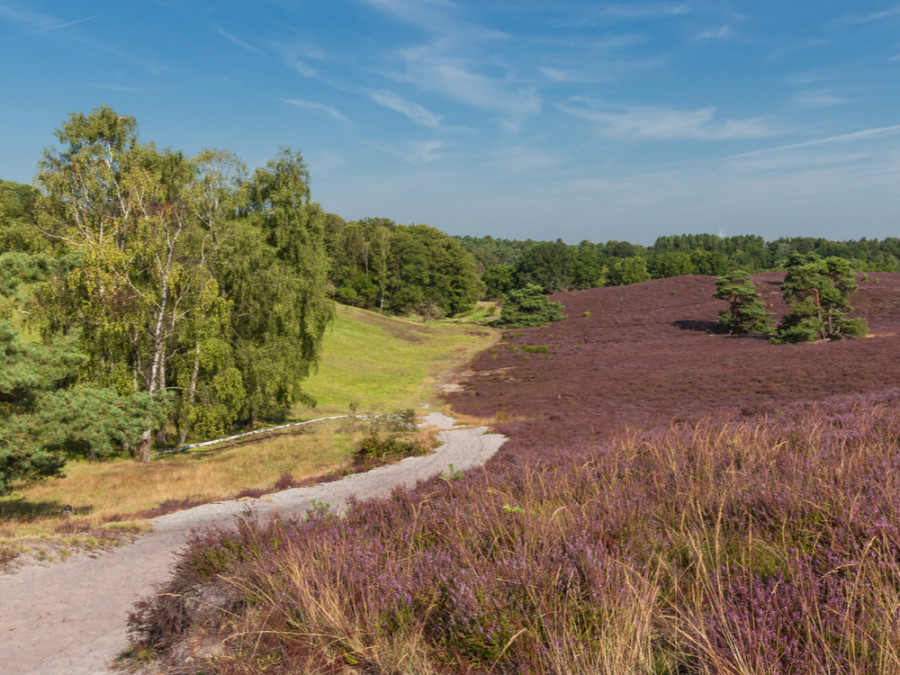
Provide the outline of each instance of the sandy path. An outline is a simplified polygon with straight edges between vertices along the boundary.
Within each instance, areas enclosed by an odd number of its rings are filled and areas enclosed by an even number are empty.
[[[411,458],[337,481],[306,488],[291,489],[256,500],[219,502],[160,517],[151,533],[126,546],[114,549],[96,558],[83,556],[49,567],[31,566],[9,575],[0,575],[0,672],[4,674],[88,675],[109,673],[108,664],[127,647],[125,618],[135,600],[149,593],[165,579],[178,551],[191,529],[211,525],[228,525],[250,505],[263,519],[277,513],[281,517],[303,514],[315,500],[339,509],[352,496],[362,499],[387,495],[395,486],[410,486],[446,471],[451,463],[455,472],[480,465],[499,449],[505,439],[499,435],[486,433],[487,428],[452,429],[453,419],[438,413],[428,414],[423,425],[443,428],[438,437],[443,444],[431,455]]]

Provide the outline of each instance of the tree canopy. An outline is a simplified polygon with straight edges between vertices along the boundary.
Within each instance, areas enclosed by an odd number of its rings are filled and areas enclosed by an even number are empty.
[[[852,309],[848,299],[859,289],[855,282],[856,272],[847,260],[835,257],[820,259],[808,256],[796,258],[794,265],[788,270],[782,289],[784,300],[792,305],[790,313],[784,316],[777,328],[775,339],[780,342],[809,342],[821,339],[832,340],[864,336],[867,329],[865,320],[858,318],[852,319],[845,316]]]
[[[424,225],[399,225],[387,219],[371,218],[348,223],[333,218],[328,221],[328,248],[332,261],[331,276],[336,298],[348,304],[398,313],[415,313],[428,316],[455,315],[472,307],[478,294],[478,289],[474,259],[456,240],[435,228]]]
[[[137,443],[146,427],[159,423],[165,415],[166,402],[162,396],[153,397],[143,391],[122,396],[112,389],[94,387],[78,382],[77,373],[88,357],[77,351],[77,335],[57,337],[42,344],[22,341],[8,321],[0,322],[0,494],[5,494],[15,487],[60,474],[69,455],[79,453],[94,457],[115,451],[123,444]],[[9,297],[20,283],[40,281],[50,273],[71,268],[71,261],[58,261],[42,256],[19,254],[0,254],[0,293]]]
[[[727,301],[729,305],[727,310],[719,313],[721,327],[730,333],[769,333],[769,321],[770,315],[766,313],[765,306],[760,300],[754,284],[747,272],[742,270],[737,270],[731,273],[717,278],[715,283],[717,288],[713,297]]]
[[[303,396],[301,381],[316,364],[322,336],[334,310],[327,296],[327,260],[324,242],[324,213],[310,200],[309,177],[300,153],[286,149],[250,177],[237,159],[223,151],[205,151],[195,158],[139,142],[136,122],[104,106],[88,114],[74,113],[56,133],[63,148],[45,150],[38,179],[45,193],[38,210],[39,223],[56,253],[77,255],[83,263],[69,275],[55,274],[41,290],[35,314],[45,334],[77,331],[86,360],[79,369],[79,379],[95,386],[115,388],[122,395],[135,392],[176,392],[171,421],[179,428],[182,440],[190,429],[213,435],[237,423],[280,417]],[[146,428],[137,453],[142,461],[149,458],[151,428]]]

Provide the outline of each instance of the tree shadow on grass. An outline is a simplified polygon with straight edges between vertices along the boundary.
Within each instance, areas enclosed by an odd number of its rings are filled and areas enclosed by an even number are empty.
[[[679,320],[672,323],[672,325],[681,329],[698,332],[719,334],[723,332],[718,322],[712,321],[690,320]]]
[[[58,517],[66,504],[59,501],[28,501],[22,498],[0,501],[0,522],[28,523],[47,518]],[[80,506],[72,509],[71,515],[83,517],[88,515],[94,510],[92,506]]]

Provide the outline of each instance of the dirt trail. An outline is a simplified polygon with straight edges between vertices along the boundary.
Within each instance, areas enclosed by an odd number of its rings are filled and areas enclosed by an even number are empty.
[[[158,518],[153,531],[134,542],[94,558],[83,556],[49,567],[31,566],[9,575],[0,575],[0,674],[90,675],[111,673],[110,662],[127,647],[125,618],[135,600],[152,592],[154,587],[165,580],[177,553],[190,530],[211,525],[228,525],[250,505],[263,520],[277,513],[281,518],[305,513],[313,503],[324,502],[339,510],[351,496],[362,499],[387,495],[395,486],[411,485],[452,469],[456,472],[482,464],[501,447],[505,437],[486,433],[487,428],[453,429],[453,419],[439,413],[429,413],[422,425],[443,428],[438,437],[442,444],[432,455],[411,458],[337,481],[310,487],[292,489],[251,501],[230,501],[204,505]]]

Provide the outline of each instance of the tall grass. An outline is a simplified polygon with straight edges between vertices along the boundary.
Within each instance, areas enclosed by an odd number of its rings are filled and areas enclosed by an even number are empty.
[[[209,585],[224,589],[231,601],[201,629],[223,633],[229,650],[203,666],[204,672],[258,672],[258,658],[266,658],[266,672],[327,672],[353,666],[362,672],[706,673],[900,673],[900,395],[837,401],[770,417],[707,421],[653,433],[622,433],[601,447],[546,448],[540,456],[506,456],[489,472],[473,472],[460,481],[437,480],[414,491],[398,490],[387,500],[355,505],[344,519],[319,510],[308,521],[262,525],[247,520],[238,530],[198,534],[185,551],[172,581],[160,596],[141,605],[131,620],[136,635],[163,652],[198,627],[183,599],[193,589]]]

